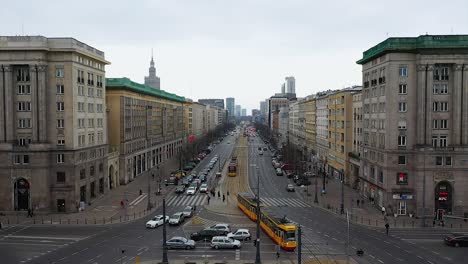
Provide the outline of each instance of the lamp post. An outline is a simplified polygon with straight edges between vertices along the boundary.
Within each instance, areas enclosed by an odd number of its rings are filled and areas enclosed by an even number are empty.
[[[315,186],[315,192],[314,203],[317,204],[318,204],[318,189],[317,176],[318,178],[317,171],[317,158],[314,157],[314,170]]]
[[[340,213],[343,214],[344,214],[344,171],[342,168],[340,175],[341,175],[340,179],[341,177],[341,198]]]
[[[150,201],[151,196],[151,192],[150,183],[151,185],[150,178],[150,174],[149,172],[147,176],[148,182],[148,192],[147,196],[148,194],[147,205],[147,211],[151,210],[151,199]],[[152,170],[148,171],[151,172],[151,171]]]
[[[166,239],[167,241],[166,234],[166,211],[165,199],[163,199],[163,249],[162,264],[168,264],[167,248]]]
[[[261,263],[260,254],[260,217],[261,215],[259,190],[260,182],[258,167],[256,167],[257,181],[257,202],[256,200],[257,208],[257,216],[256,229],[257,227],[256,234],[256,240],[257,238],[256,247],[256,257],[255,264],[259,264]]]

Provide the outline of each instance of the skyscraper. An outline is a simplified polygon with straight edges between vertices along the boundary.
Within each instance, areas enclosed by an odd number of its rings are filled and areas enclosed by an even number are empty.
[[[247,109],[243,108],[241,111],[241,116],[247,116]]]
[[[154,61],[153,57],[153,53],[150,61],[149,76],[145,76],[145,85],[152,87],[159,90],[160,88],[160,78],[156,76],[156,70]]]
[[[235,105],[235,116],[239,117],[240,115],[241,117],[241,106],[239,105]]]
[[[288,77],[285,78],[286,93],[291,94],[295,94],[295,78],[292,76]]]
[[[227,98],[226,99],[226,109],[227,107],[229,117],[235,116],[235,99],[231,97]]]

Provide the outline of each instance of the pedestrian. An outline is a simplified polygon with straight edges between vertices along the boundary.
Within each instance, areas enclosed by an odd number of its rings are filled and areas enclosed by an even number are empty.
[[[193,208],[194,211],[196,211],[196,205],[194,205]]]
[[[223,193],[222,199],[223,197],[223,202],[225,202],[225,195]]]
[[[153,172],[152,176],[153,182],[155,178],[154,173]]]
[[[120,202],[121,207],[123,208],[124,206],[124,201],[122,199]]]
[[[229,196],[229,191],[227,191],[227,196]]]
[[[389,227],[390,227],[388,223],[388,221],[385,225],[387,237],[389,233]]]
[[[142,190],[140,188],[139,193],[140,197],[142,194]]]
[[[382,215],[385,216],[386,210],[384,206],[382,206],[381,212],[382,210]]]
[[[220,198],[220,191],[218,189],[217,195],[218,193],[218,198]]]
[[[31,210],[29,207],[28,210],[27,217],[30,217],[31,215]]]
[[[31,217],[35,216],[34,215],[34,205],[31,209]]]
[[[360,200],[358,199],[357,199],[357,206],[358,208],[360,204]]]
[[[207,204],[209,205],[210,200],[210,196],[208,194]]]

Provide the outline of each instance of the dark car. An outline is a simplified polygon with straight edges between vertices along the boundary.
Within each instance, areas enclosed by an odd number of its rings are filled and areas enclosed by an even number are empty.
[[[199,178],[201,182],[206,182],[206,180],[207,180],[205,175],[201,175]]]
[[[180,185],[176,187],[175,192],[176,193],[181,194],[179,193],[184,193],[185,191],[185,185]]]
[[[210,241],[214,236],[218,236],[223,234],[223,232],[219,230],[213,229],[204,229],[200,231],[193,233],[190,235],[190,239],[197,241],[204,240]]]
[[[468,234],[453,233],[445,237],[444,241],[446,245],[458,247],[468,246]]]
[[[168,185],[177,185],[178,181],[177,177],[175,176],[170,176],[169,179],[166,179],[165,182],[166,187]]]
[[[302,178],[296,181],[296,183],[297,186],[306,185],[304,186],[311,185],[311,181],[305,178]]]
[[[188,187],[190,184],[190,182],[188,178],[184,178],[182,181],[182,184],[186,187]]]
[[[190,175],[185,178],[190,182],[194,181],[193,180],[193,176]]]

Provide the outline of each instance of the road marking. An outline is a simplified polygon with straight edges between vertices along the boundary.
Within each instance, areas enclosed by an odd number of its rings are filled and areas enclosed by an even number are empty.
[[[129,203],[130,206],[132,206],[136,205],[141,202],[141,201],[147,197],[147,194],[146,193],[136,198],[136,199]]]
[[[397,260],[403,262],[404,260],[400,258],[396,258]]]
[[[427,261],[428,263],[433,264],[434,264],[434,263],[428,260]]]
[[[236,249],[235,255],[235,259],[236,261],[240,260],[240,250],[238,249]]]
[[[384,263],[382,260],[378,259],[378,260],[380,263]]]
[[[430,251],[433,253],[437,255],[439,255],[441,254],[435,251]]]
[[[422,259],[424,258],[418,255],[417,256],[418,258]]]
[[[83,238],[69,237],[55,237],[37,236],[22,236],[8,235],[4,237],[7,238],[24,238],[29,239],[27,238],[34,239],[43,239],[60,240],[69,240],[78,241],[82,239]]]
[[[370,257],[374,259],[376,258],[374,256],[369,254],[369,258]]]

